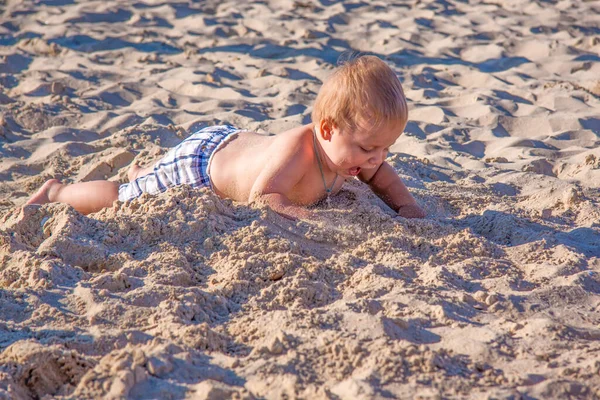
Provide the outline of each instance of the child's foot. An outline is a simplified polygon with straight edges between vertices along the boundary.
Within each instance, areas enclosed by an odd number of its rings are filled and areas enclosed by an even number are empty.
[[[46,181],[42,186],[26,203],[26,205],[35,204],[39,204],[39,205],[48,203],[53,201],[50,198],[50,193],[54,191],[63,185],[56,179],[51,179]]]

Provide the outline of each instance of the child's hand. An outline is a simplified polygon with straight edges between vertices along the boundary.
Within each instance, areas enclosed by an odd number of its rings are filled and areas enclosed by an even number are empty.
[[[422,218],[426,217],[426,214],[424,210],[419,206],[415,204],[416,205],[407,205],[401,206],[398,210],[398,215],[405,218]]]
[[[373,192],[378,196],[391,208],[397,211],[399,216],[406,218],[423,218],[427,215],[418,205],[396,172],[387,162],[383,162],[373,175],[359,175],[359,178],[368,183]]]

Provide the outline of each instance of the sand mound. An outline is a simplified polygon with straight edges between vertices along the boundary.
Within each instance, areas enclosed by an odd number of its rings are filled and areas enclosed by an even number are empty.
[[[5,312],[9,332],[17,326],[29,326],[29,340],[7,333],[11,344],[1,355],[19,370],[6,370],[10,391],[37,396],[46,394],[90,397],[140,395],[157,387],[161,393],[193,393],[195,381],[217,382],[207,390],[219,393],[275,397],[294,392],[304,397],[326,395],[317,383],[323,382],[342,398],[384,387],[413,387],[411,379],[421,376],[444,387],[443,392],[457,394],[469,389],[538,384],[512,368],[528,359],[529,352],[553,354],[564,340],[589,341],[599,335],[594,325],[572,312],[593,309],[600,291],[598,252],[600,236],[594,229],[576,234],[564,224],[483,207],[482,212],[443,220],[410,221],[393,218],[377,206],[362,184],[350,185],[330,209],[316,209],[325,222],[290,222],[265,209],[254,209],[219,199],[208,191],[177,188],[166,193],[115,206],[87,218],[64,205],[29,206],[7,214],[2,223],[3,288],[16,293],[36,293],[35,299],[4,298],[4,309],[22,310],[19,316]],[[490,189],[470,194],[475,199],[507,204]],[[269,384],[268,376],[288,376],[290,369],[296,372],[288,378]],[[76,373],[63,365],[67,346],[69,362],[77,365]],[[543,323],[545,328],[530,336],[529,325]],[[30,340],[51,340],[51,348]],[[450,208],[451,201],[445,198],[440,205]],[[50,367],[35,370],[39,362]]]

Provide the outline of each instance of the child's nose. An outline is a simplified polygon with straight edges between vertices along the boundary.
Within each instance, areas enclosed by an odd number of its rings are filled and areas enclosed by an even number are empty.
[[[384,150],[383,151],[377,152],[376,155],[370,158],[369,161],[373,166],[376,166],[380,164],[384,161],[388,151]]]

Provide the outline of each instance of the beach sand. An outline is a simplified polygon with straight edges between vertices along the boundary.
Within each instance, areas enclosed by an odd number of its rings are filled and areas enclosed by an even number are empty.
[[[0,9],[0,398],[279,399],[599,398],[600,394],[600,149],[600,1],[475,0],[403,1],[139,1],[7,0]],[[397,218],[361,182],[349,182],[331,204],[314,207],[323,221],[287,221],[269,210],[223,200],[208,191],[181,187],[84,216],[63,204],[21,207],[49,177],[74,182],[102,179],[125,182],[128,165],[151,162],[198,128],[223,123],[274,135],[308,121],[319,86],[347,51],[369,52],[386,60],[402,80],[410,107],[410,122],[388,159],[430,215],[422,221]]]

